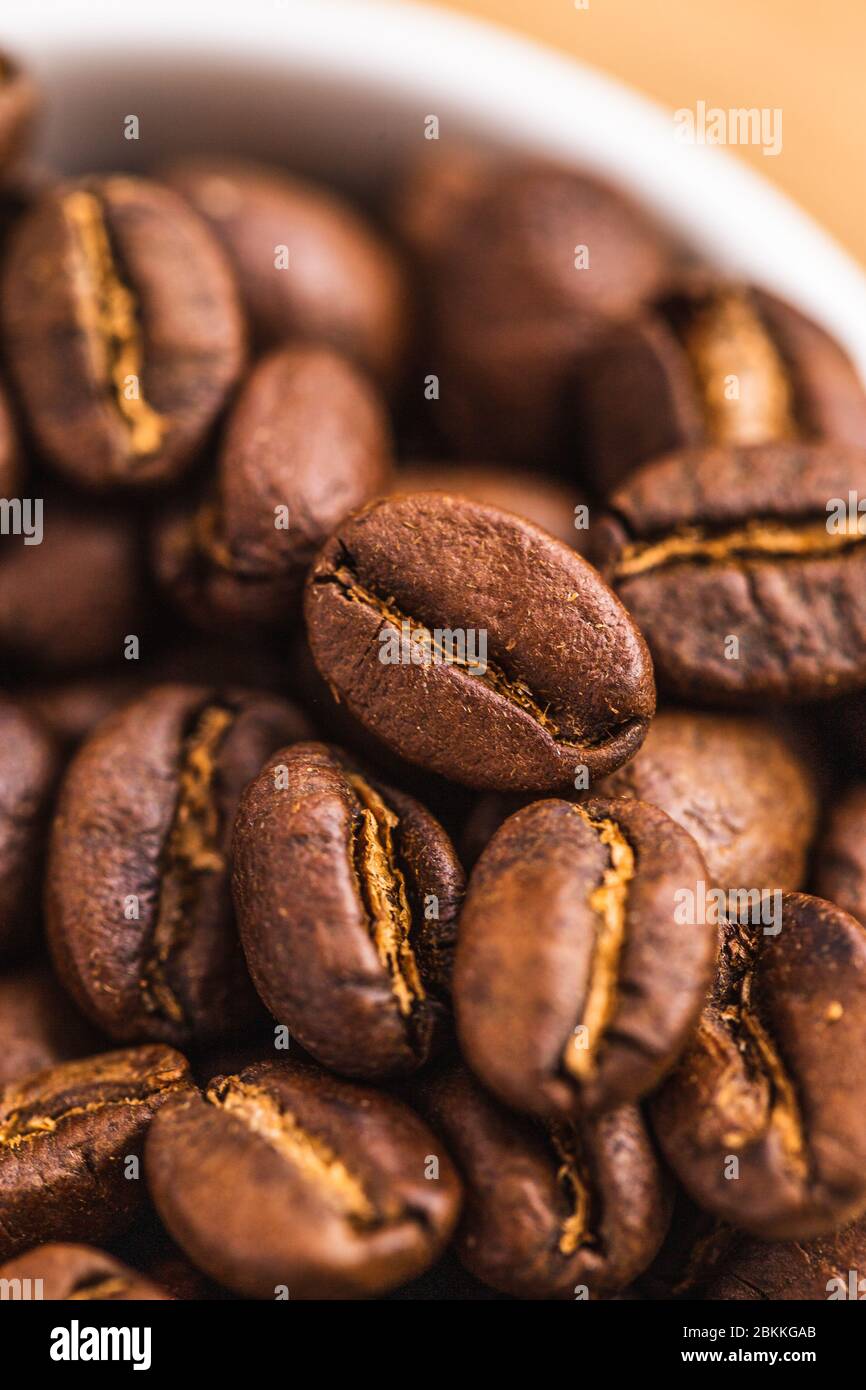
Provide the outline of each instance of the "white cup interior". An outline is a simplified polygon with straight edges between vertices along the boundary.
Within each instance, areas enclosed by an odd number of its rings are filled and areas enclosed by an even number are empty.
[[[741,162],[714,147],[677,145],[672,116],[602,75],[493,28],[424,6],[375,3],[371,0],[153,0],[131,7],[108,0],[3,0],[2,42],[19,53],[45,85],[47,101],[40,153],[51,166],[72,173],[94,168],[152,168],[168,157],[199,149],[268,157],[360,192],[373,192],[408,160],[424,158],[424,117],[438,115],[441,139],[466,139],[524,149],[594,167],[639,196],[711,261],[779,292],[824,323],[849,348],[866,380],[866,278],[854,261],[801,210]],[[124,139],[124,116],[139,116],[140,140]]]

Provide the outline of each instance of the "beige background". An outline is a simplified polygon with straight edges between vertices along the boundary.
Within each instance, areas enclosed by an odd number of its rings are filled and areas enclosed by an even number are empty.
[[[779,157],[767,158],[757,149],[739,147],[734,152],[795,198],[866,265],[866,0],[589,0],[589,10],[575,10],[574,0],[438,0],[439,4],[522,32],[609,72],[671,108],[694,107],[698,99],[719,107],[782,107],[784,147]]]

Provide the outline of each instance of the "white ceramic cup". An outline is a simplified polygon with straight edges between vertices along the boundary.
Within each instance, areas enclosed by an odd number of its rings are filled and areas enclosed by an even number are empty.
[[[273,157],[363,191],[380,185],[407,158],[424,157],[424,117],[438,115],[441,139],[460,137],[539,152],[596,168],[644,200],[710,260],[778,291],[825,324],[849,348],[866,380],[866,277],[853,260],[799,208],[743,164],[717,148],[676,143],[673,116],[600,74],[490,26],[421,5],[351,0],[33,0],[1,0],[0,43],[18,53],[46,85],[47,107],[40,148],[48,162],[71,172],[100,167],[147,167],[163,156],[200,148]],[[140,140],[124,139],[124,116],[139,116]]]

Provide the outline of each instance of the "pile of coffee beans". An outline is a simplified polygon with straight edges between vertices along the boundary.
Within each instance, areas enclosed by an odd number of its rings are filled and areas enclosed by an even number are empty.
[[[846,353],[819,327],[763,289],[714,273],[653,218],[596,177],[531,159],[494,157],[418,135],[417,161],[378,206],[362,209],[284,169],[183,152],[138,171],[67,179],[35,162],[29,141],[40,96],[12,58],[0,61],[0,1280],[57,1299],[821,1299],[863,1297],[866,1256],[866,394]]]

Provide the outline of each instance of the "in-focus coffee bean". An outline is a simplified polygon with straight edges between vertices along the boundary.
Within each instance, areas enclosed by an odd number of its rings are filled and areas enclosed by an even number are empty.
[[[413,1085],[419,1108],[450,1148],[465,1184],[465,1212],[455,1241],[459,1257],[472,1273],[491,1286],[519,1298],[570,1299],[609,1297],[621,1292],[651,1261],[665,1233],[670,1207],[668,1190],[639,1109],[624,1106],[596,1119],[545,1124],[510,1112],[485,1092],[463,1067],[453,1066]]]
[[[143,1139],[153,1115],[170,1097],[191,1087],[188,1064],[180,1054],[165,1046],[154,1045],[103,1054],[62,1064],[5,1086],[0,1093],[0,1259],[6,1260],[43,1241],[108,1241],[124,1229],[147,1199],[140,1167]]]
[[[305,608],[310,644],[319,669],[354,716],[404,759],[470,786],[542,791],[571,786],[581,771],[601,775],[624,763],[640,746],[655,708],[652,668],[642,638],[614,596],[581,557],[532,524],[494,508],[436,493],[392,497],[369,505],[338,528],[309,573]]]
[[[245,968],[231,909],[228,858],[233,821],[240,792],[275,746],[309,731],[295,708],[273,696],[189,686],[159,686],[108,718],[81,748],[66,773],[54,821],[47,878],[46,909],[50,945],[58,975],[86,1014],[112,1037],[121,1040],[206,1041],[248,1025],[262,1013]]]
[[[861,1103],[866,1083],[866,930],[848,914],[821,899],[792,893],[783,899],[783,920],[774,932],[732,924],[723,946],[716,992],[679,1064],[651,1102],[653,1124],[664,1154],[687,1192],[708,1212],[765,1240],[797,1240],[830,1232],[866,1210],[866,1110]]]
[[[708,870],[692,837],[655,807],[637,801],[592,799],[578,806],[557,800],[537,802],[509,818],[494,836],[472,873],[459,929],[454,984],[456,1022],[463,1053],[476,1074],[509,1105],[546,1117],[605,1110],[638,1098],[653,1088],[685,1047],[708,994],[716,956],[717,924],[695,915],[694,906]]]
[[[244,1295],[262,1298],[330,1298],[374,1296],[413,1277],[432,1264],[449,1239],[460,1210],[460,1186],[450,1160],[435,1137],[410,1109],[386,1094],[339,1080],[320,1069],[286,1061],[255,1065],[235,1076],[215,1077],[203,1097],[178,1098],[149,1134],[146,1157],[149,1186],[163,1222],[196,1264],[218,1282]]]
[[[348,1075],[368,1078],[406,1074],[424,1063],[450,1033],[450,985],[458,916],[465,879],[448,835],[417,800],[380,783],[337,750],[315,743],[299,743],[272,756],[241,798],[235,827],[233,887],[241,939],[254,983],[268,1008],[318,1061]]]

